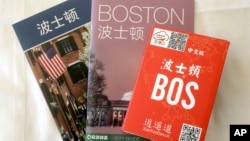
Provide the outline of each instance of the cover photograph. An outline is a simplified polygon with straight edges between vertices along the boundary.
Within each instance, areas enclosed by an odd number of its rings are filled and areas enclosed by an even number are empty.
[[[154,26],[151,31],[136,82],[133,93],[122,129],[126,132],[134,134],[158,141],[202,141],[204,140],[211,113],[216,95],[227,54],[229,46],[229,41],[217,38],[205,36],[179,30],[175,30],[161,26]]]
[[[194,29],[194,0],[154,0],[156,1],[148,0],[92,0],[91,31],[92,31],[91,36],[89,65],[89,69],[87,113],[87,119],[86,128],[87,136],[86,140],[108,140],[112,141],[133,140],[145,140],[145,139],[126,133],[121,130],[131,96],[145,48],[151,26],[155,24],[167,26],[173,28],[192,32]]]
[[[69,0],[22,20],[14,24],[13,27],[31,69],[36,80],[38,85],[39,85],[44,98],[53,117],[57,127],[62,136],[62,140],[67,141],[73,140],[75,141],[84,140],[86,131],[86,113],[88,73],[88,62],[91,24],[90,19],[91,13],[91,0]]]

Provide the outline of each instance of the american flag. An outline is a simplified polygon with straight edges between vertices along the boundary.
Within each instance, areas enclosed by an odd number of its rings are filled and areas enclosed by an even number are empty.
[[[52,79],[56,79],[63,74],[66,70],[66,68],[64,64],[58,55],[53,47],[49,47],[46,52],[41,53],[38,57],[38,60],[41,65]]]

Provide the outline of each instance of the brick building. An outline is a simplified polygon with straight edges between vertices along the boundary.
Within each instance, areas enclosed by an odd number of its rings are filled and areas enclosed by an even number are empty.
[[[84,139],[79,135],[83,135],[85,131],[86,107],[87,77],[88,79],[88,61],[86,55],[84,56],[87,52],[89,45],[88,31],[87,25],[77,29],[66,34],[35,47],[25,53],[27,57],[30,64],[32,70],[41,88],[42,92],[49,107],[58,127],[61,131],[62,136],[73,138],[77,136],[82,139]],[[47,57],[47,61],[44,61],[40,58]],[[57,60],[53,60],[55,56],[57,56]]]

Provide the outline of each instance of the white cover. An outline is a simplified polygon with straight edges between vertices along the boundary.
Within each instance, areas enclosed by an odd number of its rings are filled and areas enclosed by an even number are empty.
[[[34,0],[0,0],[0,38],[0,67],[1,65],[0,74],[0,141],[61,141],[61,137],[38,86],[34,78],[18,41],[11,26],[14,23],[58,3],[64,0],[44,0],[40,1]],[[219,88],[209,126],[206,138],[206,141],[229,141],[229,124],[250,124],[250,45],[250,0],[195,0],[196,7],[195,12],[195,32],[201,34],[227,39],[231,41],[230,47]]]

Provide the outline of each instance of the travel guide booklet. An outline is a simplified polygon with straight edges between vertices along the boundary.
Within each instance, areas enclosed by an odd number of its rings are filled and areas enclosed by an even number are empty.
[[[96,0],[92,2],[92,14],[91,19],[92,27],[90,56],[89,61],[89,83],[87,111],[87,134],[86,139],[91,141],[100,140],[118,141],[127,140],[145,140],[145,139],[127,134],[123,133],[121,129],[127,110],[129,102],[143,55],[150,29],[153,24],[161,25],[192,32],[194,28],[194,0],[134,0]]]
[[[219,84],[229,46],[229,41],[212,37],[205,36],[179,30],[175,30],[161,26],[154,26],[151,31],[136,82],[133,93],[122,129],[126,132],[158,141],[203,141],[206,133],[208,124]]]
[[[20,21],[14,24],[13,27],[22,48],[33,73],[37,81],[37,83],[40,87],[44,98],[50,110],[56,124],[61,134],[63,140],[84,140],[86,130],[86,106],[88,74],[88,57],[90,38],[91,0],[69,0],[71,1],[66,1]]]

